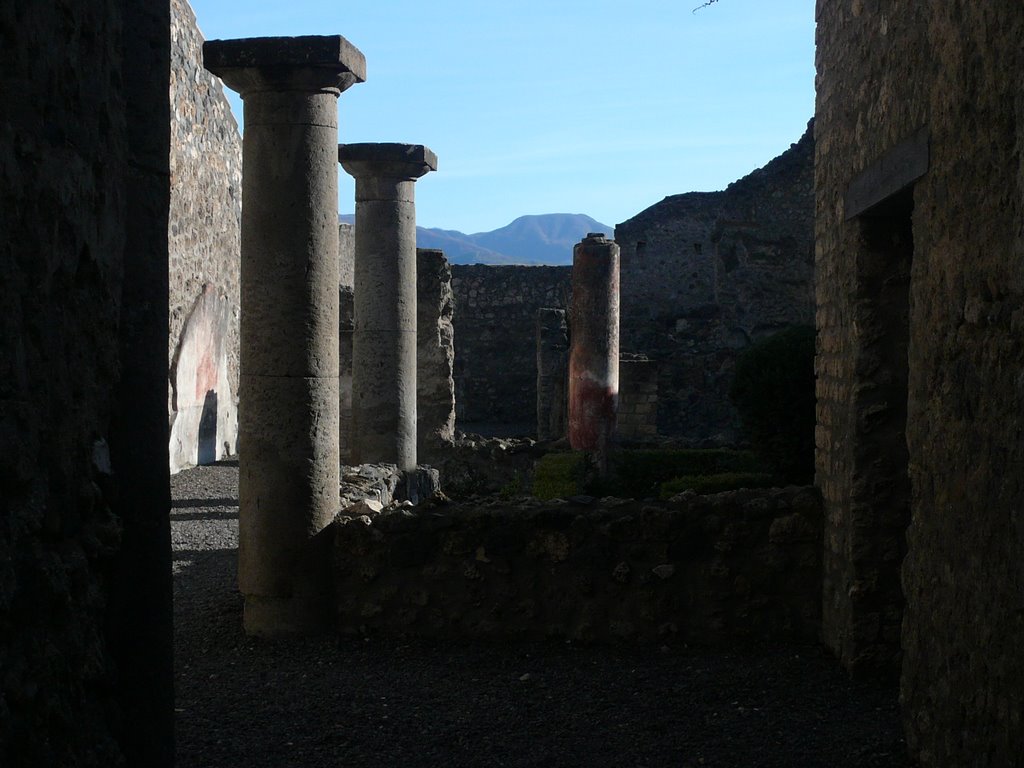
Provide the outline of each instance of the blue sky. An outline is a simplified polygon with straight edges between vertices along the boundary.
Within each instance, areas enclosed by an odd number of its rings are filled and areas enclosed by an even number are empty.
[[[694,13],[698,0],[577,1],[393,0],[342,3],[319,0],[191,0],[206,39],[275,35],[342,34],[365,54],[368,80],[342,94],[339,101],[340,142],[395,141],[426,144],[437,153],[439,170],[417,181],[417,223],[472,233],[495,229],[526,213],[584,213],[613,226],[671,194],[720,189],[781,153],[801,136],[814,109],[814,3],[810,0],[723,0]],[[340,170],[340,212],[352,212],[354,188],[351,179]],[[240,119],[241,103],[232,102]]]

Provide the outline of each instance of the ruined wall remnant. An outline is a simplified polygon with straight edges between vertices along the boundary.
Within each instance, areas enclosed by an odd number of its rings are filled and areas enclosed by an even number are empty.
[[[441,250],[417,249],[417,433],[419,461],[429,464],[439,450],[451,445],[454,441],[455,407],[453,370],[454,362],[454,332],[453,325],[454,299],[451,284],[451,268]]]
[[[655,504],[612,500],[588,506],[532,501],[436,506],[427,514],[384,513],[367,520],[344,516],[335,524],[334,567],[340,631],[451,638],[546,639],[557,637],[587,642],[734,644],[755,641],[812,643],[817,639],[820,605],[821,510],[819,496],[812,487],[741,491]]]
[[[543,307],[567,309],[570,292],[570,267],[452,265],[452,286],[455,297],[455,379],[457,418],[460,428],[472,429],[475,424],[499,424],[521,434],[532,434],[536,425],[537,382],[535,320],[537,311]]]
[[[1024,91],[1021,75],[1024,70],[1024,6],[1018,3],[961,4],[932,0],[895,7],[818,2],[818,81],[816,122],[818,394],[817,477],[826,502],[823,637],[851,669],[886,674],[902,668],[901,693],[908,746],[920,765],[1017,765],[1024,753],[1024,623],[1020,609],[1024,571],[1024,536],[1019,513],[1024,495],[1024,440],[1020,429],[1021,373],[1024,369]]]
[[[143,765],[168,768],[173,764],[169,504],[167,453],[167,256],[170,24],[168,3],[123,2],[0,5],[0,92],[9,94],[0,129],[0,393],[0,745],[0,765]]]
[[[339,453],[342,464],[351,464],[352,433],[352,355],[354,324],[354,291],[351,285],[342,284],[339,288]]]
[[[542,441],[559,439],[565,436],[567,425],[567,390],[569,341],[565,309],[542,308],[537,311],[536,329],[537,409],[536,439]]]
[[[738,437],[738,420],[727,395],[737,355],[752,341],[793,324],[809,324],[813,314],[813,138],[810,130],[786,152],[721,192],[681,194],[669,197],[616,227],[615,238],[621,249],[622,351],[645,354],[660,364],[658,427],[662,433],[699,440],[717,437],[728,442]]]
[[[339,227],[339,428],[339,454],[343,464],[351,464],[352,386],[352,355],[354,324],[354,266],[355,250],[353,225],[342,223]]]
[[[187,0],[171,0],[171,40],[170,99],[172,112],[170,161],[171,200],[168,224],[169,238],[168,410],[170,423],[170,467],[172,472],[200,463],[209,463],[237,450],[237,403],[239,364],[239,274],[242,158],[240,133],[219,79],[204,70],[201,59],[202,36]]]
[[[355,230],[353,224],[339,223],[339,280],[341,285],[350,287],[354,286]]]

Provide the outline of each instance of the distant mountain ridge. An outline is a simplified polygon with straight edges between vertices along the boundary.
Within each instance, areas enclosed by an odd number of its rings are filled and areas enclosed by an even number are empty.
[[[497,264],[568,265],[572,263],[572,247],[590,232],[600,232],[612,237],[614,228],[583,214],[542,214],[521,216],[506,226],[489,232],[467,234],[454,230],[417,227],[417,246],[423,248],[436,248],[444,251],[451,264]],[[354,215],[347,214],[339,216],[339,222],[353,223]]]

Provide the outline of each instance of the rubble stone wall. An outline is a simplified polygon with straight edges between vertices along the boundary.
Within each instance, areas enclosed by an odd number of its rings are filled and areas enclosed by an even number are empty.
[[[454,443],[455,409],[453,369],[454,361],[453,322],[454,300],[451,283],[451,268],[441,250],[417,249],[417,451],[420,463],[430,463],[438,457],[438,451]]]
[[[570,292],[571,267],[523,266],[452,265],[452,287],[455,297],[454,329],[455,335],[455,378],[457,426],[485,423],[509,425],[523,434],[533,434],[536,427],[537,382],[535,325],[538,308],[566,308]]]
[[[870,668],[902,658],[902,698],[908,747],[920,765],[1017,765],[1024,754],[1024,612],[1024,522],[1019,510],[1024,493],[1024,447],[1020,427],[1024,349],[1024,117],[1024,7],[1017,3],[967,4],[931,0],[890,6],[872,2],[818,3],[817,187],[818,477],[826,508],[823,636],[847,664]],[[846,198],[853,180],[922,127],[927,133],[927,170],[904,193],[861,215],[848,217]],[[904,287],[905,331],[879,310],[889,286],[885,264],[894,255],[908,262],[909,278]],[[908,378],[904,396],[873,397],[887,381],[887,362],[902,343]],[[870,449],[905,409],[903,453]],[[891,504],[893,491],[909,481],[910,504],[901,517]],[[897,532],[910,519],[904,550]]]
[[[813,170],[814,140],[810,129],[785,153],[720,192],[692,193],[670,196],[616,227],[615,238],[621,249],[621,351],[646,355],[659,364],[658,428],[660,433],[699,441],[714,438],[730,443],[738,438],[738,417],[728,398],[736,357],[752,342],[794,324],[811,324],[813,317]]]
[[[171,31],[172,51],[170,87],[171,109],[171,205],[169,217],[169,298],[168,359],[170,372],[168,402],[171,427],[170,450],[171,471],[215,460],[237,449],[237,405],[239,353],[241,171],[241,137],[220,80],[203,69],[201,49],[203,38],[187,0],[171,0]]]
[[[619,365],[620,390],[616,426],[616,433],[620,439],[630,441],[649,441],[657,438],[658,380],[658,364],[643,356],[627,355],[620,358]]]
[[[422,506],[415,510],[340,518],[335,524],[335,579],[339,627],[342,632],[408,634],[437,637],[512,639],[562,638],[588,642],[731,644],[753,641],[813,643],[818,639],[820,607],[821,500],[813,488],[794,488],[692,496],[658,504],[606,499],[593,505],[531,501]]]

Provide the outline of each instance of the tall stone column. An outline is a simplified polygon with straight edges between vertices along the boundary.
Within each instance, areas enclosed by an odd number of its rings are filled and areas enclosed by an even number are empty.
[[[337,147],[337,156],[343,168],[356,179],[352,425],[352,463],[396,463],[401,470],[413,470],[417,463],[416,367],[417,345],[417,293],[414,182],[436,168],[436,154],[422,145],[387,143],[345,144]]]
[[[591,233],[573,248],[572,297],[570,317],[569,404],[569,438],[572,449],[593,451],[602,472],[606,469],[607,456],[614,430],[618,397],[619,329],[619,246],[601,234]]]
[[[250,634],[271,635],[317,631],[330,621],[328,542],[321,534],[339,508],[338,404],[338,343],[337,98],[342,91],[365,78],[365,57],[340,35],[210,41],[204,44],[204,65],[244,98],[244,114],[241,258],[241,328],[239,415],[239,586],[245,598],[244,627]]]

